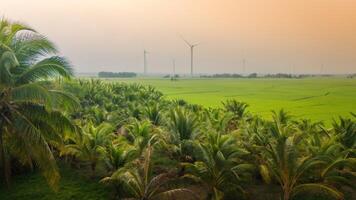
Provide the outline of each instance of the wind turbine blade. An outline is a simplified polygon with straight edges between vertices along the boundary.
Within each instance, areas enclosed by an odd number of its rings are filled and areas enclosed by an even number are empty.
[[[188,42],[182,35],[180,35],[181,39],[189,46],[192,47],[190,46],[194,46]]]

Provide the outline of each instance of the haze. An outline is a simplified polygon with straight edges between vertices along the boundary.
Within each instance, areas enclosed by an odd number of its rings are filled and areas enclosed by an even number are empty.
[[[181,33],[188,41],[201,43],[195,50],[195,72],[200,73],[243,73],[242,60],[246,59],[246,73],[256,72],[261,73],[356,73],[356,1],[351,0],[214,0],[49,0],[1,0],[0,14],[9,19],[23,22],[30,25],[56,43],[62,54],[72,62],[77,72],[120,71],[143,72],[143,49],[148,49],[148,73],[171,73],[172,58],[176,60],[176,72],[189,73],[189,49],[180,38]]]

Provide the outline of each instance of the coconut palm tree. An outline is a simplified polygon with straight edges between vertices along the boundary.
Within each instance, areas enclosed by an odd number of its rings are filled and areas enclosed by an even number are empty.
[[[134,146],[137,150],[138,156],[140,155],[147,146],[155,144],[156,141],[157,143],[158,138],[158,134],[156,134],[154,129],[149,121],[139,121],[135,119],[134,120],[131,124],[127,125],[128,134],[124,137],[126,138],[128,143]]]
[[[170,121],[169,122],[169,126],[174,133],[175,133],[179,140],[185,140],[192,139],[195,135],[198,127],[197,126],[197,120],[195,116],[187,110],[181,107],[177,107],[177,108],[171,110],[169,114]]]
[[[162,119],[161,114],[160,108],[158,103],[156,103],[152,105],[148,105],[145,109],[144,112],[144,116],[148,119],[150,120],[153,125],[158,126],[161,122]]]
[[[80,160],[88,163],[90,167],[92,177],[96,176],[95,175],[96,169],[98,162],[104,158],[103,152],[105,152],[104,148],[109,142],[113,132],[115,128],[111,124],[103,123],[96,127],[90,122],[84,126],[82,130],[82,134],[79,136],[69,141],[68,140],[69,144],[65,145],[61,152],[61,155],[72,155],[76,157]]]
[[[57,51],[54,45],[47,39],[28,26],[20,23],[15,23],[5,19],[1,19],[0,22],[0,132],[0,166],[4,180],[8,183],[11,172],[10,159],[15,158],[23,164],[34,166],[33,163],[42,170],[50,185],[55,185],[59,179],[59,175],[55,161],[50,148],[49,141],[55,138],[59,139],[64,133],[74,132],[75,128],[70,122],[59,110],[76,107],[78,104],[74,97],[62,91],[54,90],[47,81],[59,77],[64,77],[69,78],[72,74],[72,70],[66,59],[57,56],[53,56]]]
[[[354,121],[351,119],[344,118],[340,117],[339,120],[339,122],[335,121],[333,123],[333,127],[339,141],[347,148],[356,148],[356,121]]]
[[[122,143],[117,143],[111,142],[113,143],[110,143],[101,150],[105,151],[103,153],[105,161],[106,164],[110,172],[114,172],[120,168],[125,166],[128,163],[137,158],[137,151],[134,147],[127,145],[122,145]]]
[[[172,133],[172,144],[174,144],[176,148],[175,148],[178,154],[181,161],[185,161],[192,160],[192,140],[198,136],[198,122],[196,116],[187,110],[181,107],[176,107],[178,108],[172,109],[169,113],[169,117],[168,126]]]
[[[200,156],[198,156],[198,161],[191,163],[185,163],[188,173],[184,176],[203,183],[207,188],[209,199],[218,200],[224,198],[224,192],[228,190],[235,190],[243,193],[243,189],[241,186],[243,179],[246,178],[246,172],[253,168],[253,166],[242,162],[240,156],[246,154],[244,150],[239,148],[236,144],[236,140],[230,135],[222,135],[221,133],[211,132],[207,134],[205,142],[197,144],[199,148]]]
[[[239,120],[246,116],[247,112],[247,110],[248,104],[244,103],[245,102],[240,102],[234,99],[230,100],[226,100],[228,101],[222,103],[226,111],[233,113],[235,118]]]
[[[153,174],[153,167],[152,158],[153,148],[150,146],[148,146],[144,153],[143,158],[143,163],[140,164],[136,163],[135,166],[131,166],[122,168],[117,171],[110,177],[104,178],[101,182],[113,182],[120,183],[122,187],[121,189],[124,190],[120,197],[121,198],[144,200],[179,199],[197,199],[193,192],[191,190],[183,188],[174,188],[172,189],[168,187],[168,183],[172,180],[172,175],[168,173],[164,173],[156,175]]]
[[[206,117],[206,121],[207,125],[206,128],[212,128],[216,131],[220,133],[225,133],[229,131],[229,125],[231,121],[233,118],[233,114],[225,112],[221,109],[209,109],[211,110],[206,110],[204,114],[204,117]]]
[[[321,191],[326,192],[330,195],[338,199],[342,199],[343,197],[342,193],[332,186],[322,182],[314,182],[306,178],[307,173],[317,167],[322,167],[325,163],[320,157],[312,155],[305,154],[300,146],[302,140],[304,135],[301,133],[296,132],[296,129],[288,125],[285,120],[281,120],[281,118],[274,118],[274,122],[269,131],[271,137],[265,146],[265,157],[266,165],[273,176],[279,183],[281,187],[283,200],[288,200],[297,194],[307,191]]]

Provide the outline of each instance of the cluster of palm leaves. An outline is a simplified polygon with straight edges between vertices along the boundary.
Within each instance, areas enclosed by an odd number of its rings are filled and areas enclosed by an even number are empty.
[[[257,185],[278,188],[278,199],[289,200],[305,195],[321,194],[336,199],[345,199],[344,191],[355,186],[356,124],[355,115],[338,119],[329,127],[320,122],[295,119],[283,110],[272,113],[272,120],[266,120],[247,112],[248,104],[234,100],[224,101],[221,108],[208,108],[190,104],[183,100],[165,100],[162,93],[151,87],[134,84],[128,84],[95,79],[67,80],[72,74],[70,66],[63,58],[55,56],[56,50],[52,43],[32,29],[24,25],[1,20],[0,27],[0,162],[1,176],[9,183],[11,173],[18,164],[23,168],[41,169],[51,186],[57,185],[59,178],[56,162],[62,162],[80,170],[94,181],[100,181],[113,191],[113,199],[124,199],[156,200],[163,199],[257,199],[264,194],[256,193],[252,188]]]
[[[69,78],[72,74],[72,70],[68,62],[62,57],[56,56],[57,51],[55,47],[51,42],[31,28],[22,24],[9,21],[1,18],[0,23],[0,160],[1,178],[9,185],[11,173],[14,169],[10,166],[15,162],[30,168],[40,168],[51,185],[56,185],[59,179],[59,175],[53,154],[53,150],[63,142],[62,138],[75,133],[75,127],[65,115],[60,111],[69,110],[79,104],[74,97],[69,94],[50,86],[47,82],[62,78]]]

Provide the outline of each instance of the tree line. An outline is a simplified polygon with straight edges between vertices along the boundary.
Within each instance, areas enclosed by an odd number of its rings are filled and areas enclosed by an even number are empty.
[[[129,78],[136,77],[137,75],[136,73],[132,72],[99,72],[98,75],[98,77],[103,78]]]

